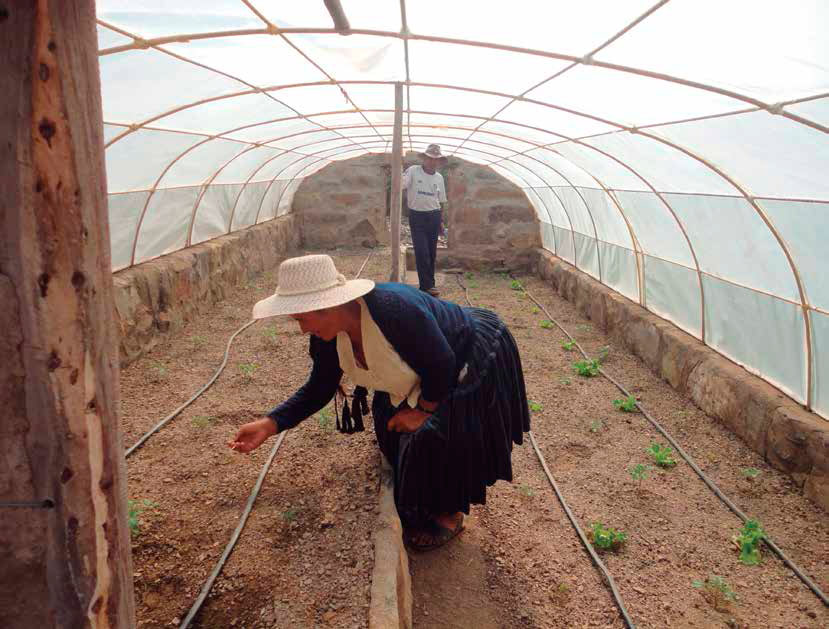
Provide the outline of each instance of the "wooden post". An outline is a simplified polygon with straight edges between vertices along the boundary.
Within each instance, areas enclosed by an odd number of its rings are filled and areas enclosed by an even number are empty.
[[[119,422],[119,374],[113,302],[94,0],[0,0],[0,293],[0,626],[5,628],[62,627],[125,628],[135,626],[129,532],[126,520],[126,476]],[[9,506],[11,502],[31,503],[36,506]]]
[[[395,112],[392,147],[391,170],[392,181],[390,202],[391,206],[391,233],[392,263],[391,282],[401,282],[401,255],[400,242],[401,220],[402,190],[402,98],[403,86],[398,81],[395,85]]]

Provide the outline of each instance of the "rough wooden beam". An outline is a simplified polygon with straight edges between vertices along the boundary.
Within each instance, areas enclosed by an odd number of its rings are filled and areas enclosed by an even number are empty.
[[[50,501],[51,508],[0,508],[0,627],[132,627],[134,619],[129,531],[126,524],[126,479],[118,417],[119,392],[116,335],[112,318],[112,291],[94,0],[0,0],[0,201],[0,495],[0,501]]]
[[[402,169],[403,165],[402,156],[402,83],[395,83],[395,113],[393,135],[391,163],[391,173],[392,177],[390,201],[391,211],[390,210],[392,262],[391,282],[401,282],[401,268],[400,235],[402,204]]]

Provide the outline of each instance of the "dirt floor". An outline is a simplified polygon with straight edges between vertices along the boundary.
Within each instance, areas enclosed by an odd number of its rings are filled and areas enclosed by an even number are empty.
[[[274,319],[258,322],[236,337],[225,372],[205,394],[128,458],[129,497],[140,511],[133,549],[138,627],[178,627],[228,541],[272,444],[272,439],[248,457],[231,451],[225,446],[238,425],[261,416],[303,384],[309,373],[308,341],[292,320]],[[372,434],[342,435],[335,430],[331,406],[326,413],[309,419],[287,435],[266,479],[245,530],[194,625],[207,628],[248,627],[363,627],[366,623],[371,570],[373,565],[372,528],[376,517],[378,457]],[[275,272],[262,276],[188,324],[179,334],[121,372],[121,392],[125,445],[131,445],[150,427],[193,394],[211,376],[221,361],[228,337],[249,319],[253,304],[275,289]],[[340,271],[353,278],[369,251],[335,255]],[[380,256],[370,261],[362,276],[379,278],[388,268],[388,259]]]
[[[742,565],[731,539],[741,526],[737,518],[712,494],[682,460],[672,469],[653,468],[639,490],[628,471],[634,464],[652,464],[644,450],[654,441],[666,445],[641,414],[618,412],[611,403],[622,395],[603,378],[582,378],[573,373],[572,363],[581,357],[562,348],[563,333],[541,326],[546,317],[503,276],[477,274],[463,278],[474,304],[496,310],[509,325],[521,349],[529,398],[537,405],[532,429],[552,472],[584,529],[599,521],[629,534],[622,551],[603,555],[637,627],[741,627],[817,628],[829,626],[829,610],[767,550],[759,567]],[[453,547],[413,558],[415,627],[623,627],[623,621],[559,505],[528,441],[514,451],[514,484],[499,483],[488,493],[488,505],[474,508],[469,528]],[[537,277],[518,278],[594,357],[607,346],[606,370],[618,376],[700,464],[704,471],[748,514],[757,518],[777,544],[825,590],[829,587],[829,524],[823,511],[805,499],[787,477],[767,466],[761,457],[650,372],[639,359],[615,346]],[[715,611],[692,582],[712,575],[723,577],[739,599],[722,611]],[[459,591],[454,586],[466,572],[465,563],[488,578],[484,587]],[[447,279],[443,297],[465,304],[462,290]],[[474,626],[454,612],[457,604],[476,610]],[[752,481],[741,472],[748,467],[761,471]]]
[[[636,463],[650,463],[644,449],[658,438],[643,416],[618,412],[611,403],[621,395],[604,379],[577,377],[570,365],[580,357],[561,348],[562,333],[540,326],[545,317],[502,276],[477,274],[464,279],[474,304],[495,309],[510,326],[521,348],[529,397],[536,404],[533,431],[552,471],[584,528],[599,520],[630,535],[622,551],[603,556],[638,627],[828,627],[829,611],[774,557],[766,552],[761,566],[740,565],[731,538],[741,526],[683,462],[668,470],[654,469],[638,489],[627,470]],[[257,322],[237,338],[225,372],[208,392],[128,460],[130,498],[140,510],[133,549],[139,627],[173,627],[185,615],[235,527],[270,444],[248,457],[229,451],[224,445],[236,426],[260,415],[304,383],[308,372],[307,340],[290,320]],[[241,539],[197,620],[199,627],[366,627],[377,489],[377,452],[371,432],[348,436],[333,431],[333,414],[311,418],[286,435]],[[416,627],[623,627],[617,608],[555,498],[528,441],[514,451],[515,483],[500,483],[490,490],[487,505],[475,507],[459,540],[433,553],[411,556]],[[609,345],[605,367],[624,382],[740,507],[760,520],[770,535],[825,591],[829,586],[829,525],[824,512],[802,497],[796,487],[726,430],[657,378],[637,359],[611,343],[538,279],[522,276],[521,280],[592,354]],[[122,414],[127,446],[207,380],[221,360],[227,338],[248,319],[253,302],[273,292],[275,271],[240,289],[235,296],[201,315],[169,341],[122,372]],[[739,598],[724,611],[716,611],[690,582],[711,575],[723,576]],[[367,252],[332,252],[342,273],[352,278]],[[362,276],[382,281],[389,271],[388,252],[379,252],[371,260]],[[449,275],[441,287],[446,298],[465,304],[462,291]],[[750,481],[740,471],[753,466],[761,473]]]

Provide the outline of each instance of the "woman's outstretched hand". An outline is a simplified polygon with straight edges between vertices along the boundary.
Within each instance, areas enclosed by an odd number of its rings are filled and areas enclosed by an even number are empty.
[[[387,423],[387,430],[397,432],[411,433],[417,431],[421,426],[431,415],[417,409],[405,408],[396,413]]]
[[[244,453],[248,453],[259,447],[267,438],[277,433],[277,427],[275,422],[266,416],[265,418],[252,422],[246,423],[240,427],[234,439],[228,442],[228,446],[232,449]]]

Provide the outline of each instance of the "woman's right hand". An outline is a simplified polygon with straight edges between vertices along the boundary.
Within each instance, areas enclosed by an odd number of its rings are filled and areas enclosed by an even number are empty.
[[[277,433],[277,424],[271,419],[266,417],[256,421],[243,424],[239,429],[234,440],[228,442],[228,446],[232,449],[244,453],[248,453],[259,447],[267,438]]]

